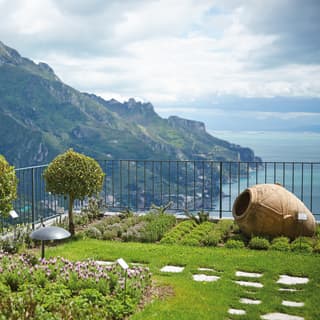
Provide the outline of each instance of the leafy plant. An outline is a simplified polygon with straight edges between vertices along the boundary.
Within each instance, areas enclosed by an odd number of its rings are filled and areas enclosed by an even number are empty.
[[[100,230],[97,228],[93,226],[92,226],[88,228],[85,233],[87,237],[95,239],[100,239],[102,238],[102,234]]]
[[[248,246],[249,246],[249,248],[257,250],[268,250],[270,246],[270,242],[265,238],[259,237],[258,236],[251,238],[251,239]]]
[[[20,245],[19,244],[15,239],[11,238],[6,238],[8,239],[0,240],[0,248],[5,252],[12,254],[17,253],[19,250]]]
[[[171,201],[166,204],[161,206],[157,206],[154,204],[151,205],[151,213],[159,214],[163,214],[166,213],[167,210],[171,208],[170,207],[173,205],[173,202]]]
[[[69,202],[68,219],[69,217],[69,231],[73,236],[75,232],[73,217],[73,211],[74,201],[77,199],[84,199],[85,196],[91,196],[97,193],[101,190],[104,178],[104,174],[100,166],[95,160],[91,158],[73,151],[71,148],[66,152],[56,157],[49,165],[43,173],[46,183],[46,187],[47,191],[57,194],[68,196]]]
[[[120,219],[125,219],[131,217],[135,216],[134,215],[134,212],[128,208],[126,208],[126,209],[120,212]]]
[[[202,243],[207,246],[216,246],[224,240],[230,233],[235,223],[231,220],[219,220],[216,224],[212,225],[215,227],[203,238]]]
[[[88,205],[84,208],[81,210],[81,214],[80,217],[82,216],[87,217],[90,222],[96,219],[100,216],[101,201],[93,197],[91,197],[88,201]]]
[[[280,251],[289,251],[291,250],[290,243],[290,239],[286,237],[277,237],[273,239],[271,244],[270,249]]]
[[[318,223],[317,222],[315,235],[319,240],[320,238],[320,224]]]
[[[225,243],[225,247],[231,249],[241,249],[245,247],[245,245],[243,241],[239,240],[230,239]]]
[[[14,167],[9,165],[4,156],[0,155],[0,216],[7,216],[13,208],[12,201],[16,199],[17,195],[17,180],[15,172]]]
[[[221,232],[218,230],[213,229],[213,230],[206,235],[202,240],[203,245],[208,246],[217,246],[221,240],[222,239]]]
[[[313,250],[313,242],[312,238],[304,237],[297,237],[291,244],[291,250],[295,252],[306,253],[311,253]]]
[[[174,215],[170,214],[163,213],[161,209],[159,213],[155,213],[151,212],[144,216],[143,219],[146,223],[143,234],[142,235],[142,239],[147,242],[153,242],[161,240],[161,239],[167,231],[171,229],[176,223],[176,219]]]
[[[198,224],[200,224],[209,221],[209,212],[205,212],[204,210],[200,211],[195,214],[191,213],[187,210],[185,212],[186,216],[187,216]]]
[[[318,253],[320,253],[320,240],[317,240],[314,245],[313,250],[313,252]]]

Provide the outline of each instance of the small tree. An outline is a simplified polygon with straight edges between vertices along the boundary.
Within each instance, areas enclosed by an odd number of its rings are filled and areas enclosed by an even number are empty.
[[[52,161],[43,174],[46,182],[46,190],[53,193],[68,196],[69,200],[69,208],[68,212],[69,222],[69,231],[73,236],[75,232],[73,218],[73,211],[74,201],[77,199],[83,200],[87,196],[91,196],[100,192],[103,184],[104,174],[98,163],[93,159],[70,149],[64,153],[58,156]]]
[[[13,209],[12,201],[16,199],[17,195],[17,180],[15,172],[14,167],[9,165],[4,156],[0,155],[0,216],[7,216],[9,212]]]

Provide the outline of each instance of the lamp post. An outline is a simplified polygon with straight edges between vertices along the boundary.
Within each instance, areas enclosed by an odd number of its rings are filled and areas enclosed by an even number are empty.
[[[54,226],[50,226],[46,227],[41,227],[41,228],[34,231],[30,234],[30,238],[33,239],[42,241],[41,242],[41,257],[43,260],[45,253],[45,251],[44,242],[48,240],[60,240],[65,239],[71,236],[71,234],[66,230],[62,228]]]

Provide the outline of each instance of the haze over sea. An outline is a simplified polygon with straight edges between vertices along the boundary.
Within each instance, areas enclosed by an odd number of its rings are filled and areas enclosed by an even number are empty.
[[[265,161],[293,162],[297,162],[301,161],[306,162],[320,162],[320,133],[310,132],[285,132],[263,131],[241,131],[237,132],[231,131],[210,131],[210,133],[217,137],[242,146],[245,147],[249,147],[254,150],[255,154],[260,157]]]

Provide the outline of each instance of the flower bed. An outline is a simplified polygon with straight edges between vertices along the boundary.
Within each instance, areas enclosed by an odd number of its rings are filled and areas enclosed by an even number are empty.
[[[151,275],[146,267],[136,266],[127,270],[126,291],[125,288],[125,276],[120,267],[116,265],[106,266],[98,264],[93,260],[72,262],[63,258],[40,259],[27,255],[10,255],[0,252],[0,319],[122,319],[134,311],[151,282]]]

